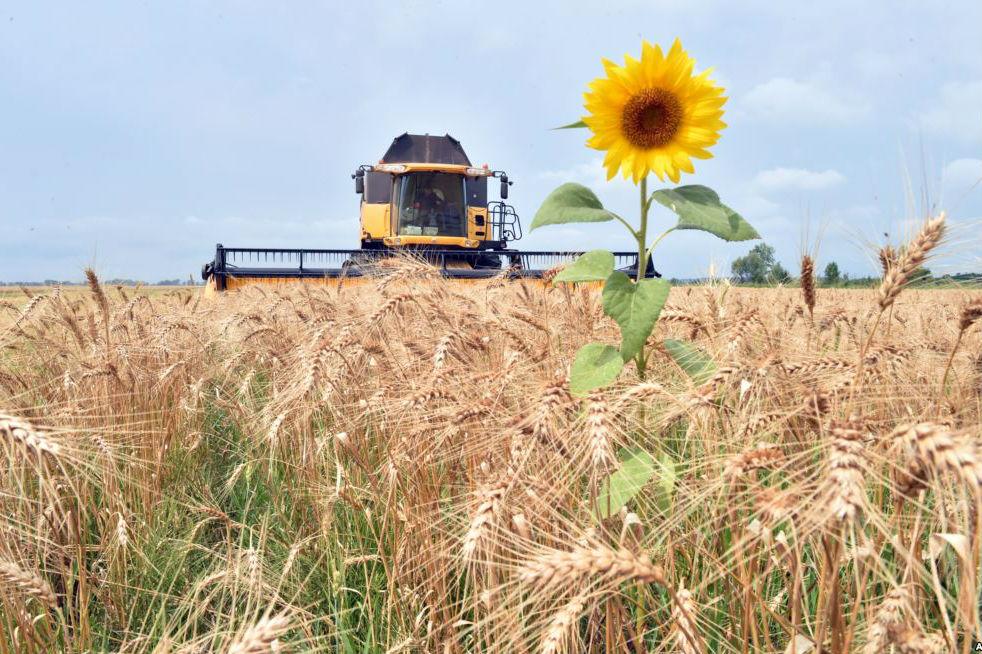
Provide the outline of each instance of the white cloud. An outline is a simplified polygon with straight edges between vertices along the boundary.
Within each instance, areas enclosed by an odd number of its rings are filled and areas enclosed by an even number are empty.
[[[967,141],[982,142],[982,80],[968,82],[949,82],[942,86],[940,97],[934,99],[931,107],[921,114],[920,121],[922,126],[929,131],[948,136],[961,142]]]
[[[842,124],[854,122],[866,116],[870,111],[870,106],[865,102],[847,99],[827,88],[825,84],[814,82],[806,82],[784,77],[776,77],[754,87],[743,96],[742,105],[750,114],[763,118],[790,124]]]
[[[836,170],[830,169],[821,172],[804,169],[779,167],[758,173],[754,180],[755,185],[764,190],[771,191],[800,190],[823,190],[842,183],[846,178]]]
[[[982,159],[962,158],[948,163],[943,170],[942,183],[946,192],[963,193],[979,185],[982,180]]]

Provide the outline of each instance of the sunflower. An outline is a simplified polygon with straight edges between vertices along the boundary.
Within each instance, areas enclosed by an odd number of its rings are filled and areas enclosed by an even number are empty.
[[[585,108],[591,113],[582,120],[594,134],[587,142],[588,147],[607,151],[604,160],[608,179],[614,178],[619,168],[625,178],[631,176],[636,184],[652,171],[663,181],[666,175],[677,184],[681,171],[694,173],[691,158],[707,159],[713,156],[708,150],[719,139],[719,133],[726,125],[721,119],[725,101],[724,90],[709,79],[710,69],[698,75],[692,74],[695,63],[676,38],[666,57],[659,46],[644,42],[640,62],[626,54],[624,67],[603,59],[607,76],[593,80],[585,94]]]

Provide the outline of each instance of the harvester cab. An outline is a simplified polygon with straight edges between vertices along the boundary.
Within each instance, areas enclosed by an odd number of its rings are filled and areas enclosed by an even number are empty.
[[[436,267],[444,277],[464,280],[483,279],[501,275],[511,278],[549,278],[548,271],[575,259],[582,252],[560,251],[518,251],[508,246],[522,237],[521,221],[514,208],[506,202],[512,182],[504,171],[473,165],[458,141],[450,136],[415,135],[407,133],[396,137],[377,165],[360,165],[353,174],[355,191],[360,195],[360,249],[228,248],[218,244],[214,260],[204,265],[202,275],[211,290],[221,291],[250,284],[301,281],[336,284],[343,279],[356,280],[384,272],[384,261],[400,254],[414,256]],[[614,252],[615,259],[625,272],[637,271],[637,252]],[[489,181],[497,179],[500,200],[488,201]],[[649,261],[646,276],[659,276]]]
[[[421,252],[427,249],[475,251],[486,250],[506,251],[508,242],[520,239],[522,235],[520,219],[512,206],[505,203],[511,183],[504,171],[491,170],[486,164],[480,167],[473,166],[459,142],[450,136],[411,135],[403,134],[395,139],[378,164],[360,166],[354,174],[356,192],[361,195],[361,244],[363,249],[411,248]],[[501,200],[488,202],[489,179],[499,179]]]

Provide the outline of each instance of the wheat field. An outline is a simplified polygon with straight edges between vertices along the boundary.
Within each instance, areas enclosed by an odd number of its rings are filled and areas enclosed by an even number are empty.
[[[500,280],[458,287],[409,262],[366,286],[250,288],[207,300],[189,288],[149,296],[101,286],[93,273],[86,295],[51,289],[4,301],[0,309],[0,654],[11,652],[541,652],[798,652],[967,652],[979,634],[982,347],[979,292],[904,289],[899,266],[888,265],[881,290],[816,290],[807,273],[802,288],[741,289],[722,282],[673,289],[650,342],[655,350],[643,381],[628,367],[615,385],[581,398],[570,395],[567,375],[573,353],[588,340],[617,341],[595,290],[566,286],[547,288]],[[669,337],[698,347],[699,366],[679,365],[662,344]],[[641,479],[617,495],[613,479]]]

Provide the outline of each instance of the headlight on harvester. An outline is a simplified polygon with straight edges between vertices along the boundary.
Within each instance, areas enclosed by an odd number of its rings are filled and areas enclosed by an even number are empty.
[[[466,169],[465,174],[468,176],[488,176],[492,175],[492,171],[487,168],[477,168],[471,167]]]
[[[407,169],[405,165],[397,164],[380,164],[375,166],[375,170],[379,172],[394,173],[404,173]]]

